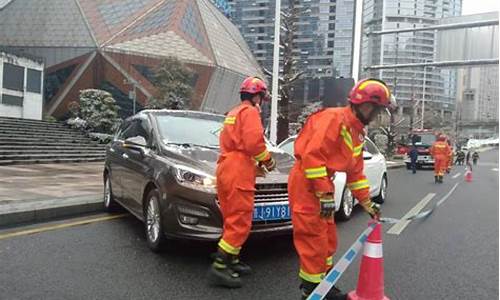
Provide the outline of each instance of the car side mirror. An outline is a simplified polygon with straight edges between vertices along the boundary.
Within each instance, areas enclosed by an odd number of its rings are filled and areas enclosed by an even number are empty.
[[[369,160],[373,158],[373,155],[370,153],[366,151],[363,151],[363,159],[365,160]]]
[[[136,137],[131,137],[126,139],[123,145],[123,147],[132,149],[140,151],[142,154],[147,146],[147,142],[144,137],[140,136],[134,136]]]

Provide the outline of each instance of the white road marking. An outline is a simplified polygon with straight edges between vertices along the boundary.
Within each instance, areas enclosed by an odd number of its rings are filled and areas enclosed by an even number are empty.
[[[493,168],[490,170],[498,172],[500,170],[497,168]]]
[[[404,219],[417,214],[426,206],[429,201],[433,199],[436,194],[434,193],[429,193],[418,203],[400,219]],[[387,231],[388,234],[399,235],[411,221],[409,220],[404,220],[397,223],[393,226]]]
[[[461,174],[462,173],[458,173],[456,174],[451,178],[455,179],[458,178]]]

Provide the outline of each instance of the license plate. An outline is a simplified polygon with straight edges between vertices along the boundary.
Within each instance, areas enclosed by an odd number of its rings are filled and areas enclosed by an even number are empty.
[[[253,220],[256,221],[285,220],[290,220],[290,209],[288,204],[271,204],[269,205],[260,205],[254,207]]]

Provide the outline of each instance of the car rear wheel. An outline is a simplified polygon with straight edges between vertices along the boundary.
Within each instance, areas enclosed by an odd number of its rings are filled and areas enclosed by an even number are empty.
[[[146,198],[145,209],[145,228],[148,245],[152,251],[157,252],[161,250],[164,245],[166,241],[166,237],[164,236],[160,209],[159,202],[159,194],[157,190],[151,190]]]
[[[344,188],[341,201],[339,210],[336,214],[337,218],[342,221],[346,221],[350,219],[353,210],[354,204],[354,198],[350,190],[346,187],[344,187]]]
[[[381,182],[379,195],[376,198],[375,196],[374,202],[379,203],[377,204],[382,204],[385,202],[387,194],[387,179],[386,175],[384,175]]]
[[[105,179],[104,188],[103,201],[104,207],[106,211],[111,212],[115,211],[117,209],[118,205],[114,198],[112,191],[111,182],[109,176],[106,176]]]

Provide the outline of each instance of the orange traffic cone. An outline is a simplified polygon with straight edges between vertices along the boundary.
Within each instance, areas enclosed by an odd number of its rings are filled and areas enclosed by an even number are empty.
[[[348,295],[348,300],[390,300],[384,294],[384,281],[383,260],[382,241],[381,224],[378,223],[371,234],[368,237],[364,247],[364,252],[361,263],[357,287],[355,291],[351,291]]]
[[[467,168],[466,172],[465,173],[465,181],[468,182],[472,182],[472,170],[471,168]]]

